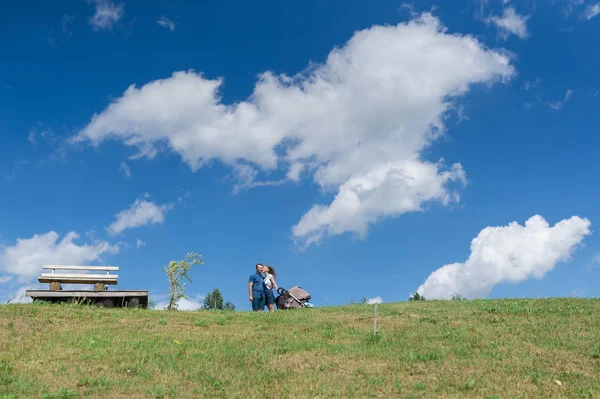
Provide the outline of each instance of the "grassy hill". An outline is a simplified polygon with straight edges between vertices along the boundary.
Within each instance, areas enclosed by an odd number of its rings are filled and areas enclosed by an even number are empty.
[[[104,309],[71,305],[0,305],[0,397],[128,397],[231,397],[248,398],[361,397],[552,398],[600,397],[600,299],[567,299],[499,300],[410,302],[378,305],[378,335],[373,336],[373,305],[357,305],[257,314],[246,312],[171,312],[136,309]]]

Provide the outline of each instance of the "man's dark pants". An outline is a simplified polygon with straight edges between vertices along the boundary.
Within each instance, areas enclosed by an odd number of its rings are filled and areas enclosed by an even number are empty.
[[[252,310],[255,311],[264,310],[265,304],[265,296],[261,294],[262,295],[257,295],[253,296],[252,306]]]

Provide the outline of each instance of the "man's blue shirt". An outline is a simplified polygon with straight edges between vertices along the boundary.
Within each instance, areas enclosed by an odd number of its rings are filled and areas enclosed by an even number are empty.
[[[252,296],[255,297],[261,297],[265,295],[264,286],[264,279],[262,275],[258,273],[255,273],[250,276],[249,281],[253,283],[252,290]]]

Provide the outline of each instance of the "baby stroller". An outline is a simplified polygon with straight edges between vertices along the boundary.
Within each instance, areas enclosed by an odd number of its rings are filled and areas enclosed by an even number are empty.
[[[298,286],[294,286],[289,290],[280,287],[277,291],[279,295],[275,300],[276,305],[278,310],[283,310],[296,309],[306,307],[312,308],[314,305],[310,304],[309,301],[311,299],[311,295]]]

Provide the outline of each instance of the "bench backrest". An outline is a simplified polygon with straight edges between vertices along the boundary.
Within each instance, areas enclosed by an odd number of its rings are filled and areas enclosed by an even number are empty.
[[[120,267],[114,266],[87,266],[65,265],[43,265],[42,269],[51,269],[54,275],[56,270],[72,270],[95,271],[106,271],[107,276],[111,271],[118,271]]]

